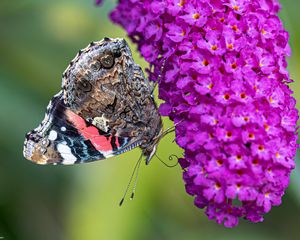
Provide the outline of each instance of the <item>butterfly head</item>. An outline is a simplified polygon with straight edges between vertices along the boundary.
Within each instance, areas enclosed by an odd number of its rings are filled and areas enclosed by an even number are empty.
[[[158,126],[160,130],[155,131],[154,134],[155,134],[153,138],[149,141],[149,139],[146,145],[142,145],[141,147],[143,154],[146,158],[146,165],[148,165],[155,154],[157,149],[157,147],[159,143],[163,136],[163,129],[161,123]]]

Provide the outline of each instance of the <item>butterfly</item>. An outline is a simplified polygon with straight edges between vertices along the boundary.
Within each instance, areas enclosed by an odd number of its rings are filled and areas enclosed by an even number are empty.
[[[104,159],[120,154],[140,146],[147,165],[155,153],[158,143],[164,134],[160,115],[153,96],[153,87],[143,73],[141,67],[134,62],[130,48],[124,39],[118,39],[105,38],[97,42],[93,42],[79,52],[63,73],[61,91],[53,97],[48,106],[44,119],[38,127],[26,134],[23,153],[25,158],[37,164],[70,164],[85,163]]]

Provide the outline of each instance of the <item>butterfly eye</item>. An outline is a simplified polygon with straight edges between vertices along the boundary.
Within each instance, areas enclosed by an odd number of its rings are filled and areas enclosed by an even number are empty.
[[[101,63],[104,68],[110,68],[112,67],[114,63],[114,59],[112,55],[110,54],[105,54],[100,60]]]
[[[83,78],[80,82],[79,80],[78,87],[79,89],[85,92],[90,92],[92,90],[92,86],[91,83],[84,79]]]

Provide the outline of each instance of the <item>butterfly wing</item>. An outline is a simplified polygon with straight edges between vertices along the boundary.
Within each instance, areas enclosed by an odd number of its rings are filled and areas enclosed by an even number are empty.
[[[120,154],[140,145],[141,141],[133,137],[122,137],[105,132],[98,128],[81,117],[66,106],[63,100],[63,95],[60,91],[50,102],[45,117],[39,127],[27,134],[24,146],[24,156],[28,159],[39,164],[72,164],[89,162],[97,160],[101,160]]]
[[[155,150],[162,127],[162,122],[152,95],[152,90],[140,67],[134,63],[129,47],[124,39],[105,39],[99,42],[93,43],[78,53],[63,74],[62,90],[50,103],[45,118],[40,126],[27,135],[24,150],[24,156],[28,159],[41,164],[53,163],[70,164],[86,162],[104,159],[129,150],[134,147],[141,146],[144,156],[151,156]]]

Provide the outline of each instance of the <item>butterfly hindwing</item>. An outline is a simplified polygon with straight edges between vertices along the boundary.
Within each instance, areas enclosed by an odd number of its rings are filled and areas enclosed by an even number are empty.
[[[135,63],[128,45],[124,39],[112,39],[106,38],[101,41],[92,43],[86,48],[81,50],[71,62],[63,74],[62,85],[62,90],[50,101],[45,118],[39,127],[27,134],[24,146],[24,156],[28,159],[41,164],[70,164],[81,163],[104,159],[127,151],[137,146],[141,148],[143,153],[147,158],[147,164],[154,153],[162,131],[162,122],[152,95],[153,90],[145,76],[140,66]]]

